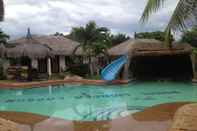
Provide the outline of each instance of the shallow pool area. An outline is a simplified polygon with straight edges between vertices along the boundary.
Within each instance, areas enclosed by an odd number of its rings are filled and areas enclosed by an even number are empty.
[[[135,112],[144,110],[144,109],[155,105],[174,102],[197,102],[197,86],[191,83],[165,82],[135,82],[125,85],[109,85],[101,86],[68,84],[55,86],[44,87],[40,88],[18,89],[0,89],[0,111],[9,111],[26,112],[39,114],[48,116],[53,117],[62,118],[66,120],[96,121],[99,120],[109,120],[114,119],[120,117],[126,116]]]

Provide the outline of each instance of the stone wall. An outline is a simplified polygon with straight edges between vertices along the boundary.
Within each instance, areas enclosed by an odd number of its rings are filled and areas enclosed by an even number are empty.
[[[178,110],[175,115],[171,129],[168,131],[197,131],[197,104],[189,104],[184,106],[179,109]]]

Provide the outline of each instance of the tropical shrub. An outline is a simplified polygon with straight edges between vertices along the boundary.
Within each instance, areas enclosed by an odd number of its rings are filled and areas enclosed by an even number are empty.
[[[197,47],[197,26],[193,27],[192,29],[187,31],[183,33],[181,41],[187,43],[188,43],[194,47]]]
[[[70,72],[68,73],[72,74],[84,77],[88,75],[90,71],[89,69],[89,65],[87,64],[83,64],[79,65],[72,65],[69,69],[68,68],[66,72]]]
[[[165,41],[165,32],[157,31],[155,32],[145,32],[137,33],[135,34],[135,38],[144,39],[155,39],[161,41]],[[170,40],[170,41],[174,41],[173,35],[171,35]]]
[[[116,35],[111,34],[113,35],[111,35],[111,40],[112,46],[118,45],[119,44],[130,39],[130,37],[125,34],[120,33]]]

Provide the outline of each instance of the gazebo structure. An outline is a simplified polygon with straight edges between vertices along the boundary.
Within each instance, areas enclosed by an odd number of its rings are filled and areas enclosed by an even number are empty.
[[[193,74],[192,69],[192,63],[191,59],[192,47],[188,44],[178,43],[174,43],[172,48],[167,48],[164,43],[156,40],[150,39],[131,39],[129,40],[109,49],[108,52],[111,57],[118,57],[122,55],[128,55],[128,60],[127,64],[125,64],[122,75],[124,79],[128,79],[128,77],[136,78],[141,79],[148,78],[173,78],[178,79],[178,77],[191,78]]]
[[[10,42],[8,43],[16,46],[12,48],[7,48],[7,57],[11,59],[16,58],[23,59],[24,57],[30,59],[32,68],[37,69],[39,73],[48,73],[49,77],[53,73],[59,73],[65,71],[67,68],[67,58],[71,56],[73,54],[73,50],[80,44],[66,38],[62,36],[55,36],[51,35],[47,36],[39,36],[31,35],[30,31],[28,28],[28,32],[26,37],[23,37],[15,40],[9,41]],[[76,51],[76,55],[81,55],[82,53],[81,49],[80,48]]]

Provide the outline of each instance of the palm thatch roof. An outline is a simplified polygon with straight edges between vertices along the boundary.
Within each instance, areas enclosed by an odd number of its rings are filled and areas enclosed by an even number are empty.
[[[50,49],[50,48],[47,47],[41,44],[20,44],[13,48],[8,48],[6,53],[8,58],[13,58],[28,57],[33,59],[34,58],[45,58],[53,55]]]
[[[2,21],[4,17],[4,5],[3,0],[0,0],[0,21]]]
[[[46,45],[41,44],[39,43],[35,40],[30,38],[25,38],[27,39],[24,39],[23,43],[17,44],[16,42],[15,47],[11,48],[7,48],[6,54],[8,56],[6,57],[13,58],[27,57],[32,58],[45,58],[53,55],[51,51],[51,48]]]
[[[118,45],[108,50],[109,55],[114,56],[118,56],[127,54],[128,55],[133,56],[131,57],[138,56],[148,56],[146,55],[154,56],[165,55],[169,55],[184,54],[191,53],[192,49],[192,47],[188,44],[177,43],[173,43],[173,47],[171,48],[167,48],[163,42],[157,40],[151,39],[131,39]]]
[[[33,35],[32,38],[33,39],[39,43],[43,45],[45,45],[51,48],[51,52],[55,55],[63,55],[68,56],[72,55],[75,48],[80,45],[80,43],[73,41],[62,36],[55,36],[51,35],[47,36],[37,36]],[[26,44],[30,44],[26,42],[26,37],[22,37],[22,38],[16,40],[10,41],[9,42],[9,43]],[[82,49],[80,48],[78,48],[75,54],[78,55],[82,55]]]

